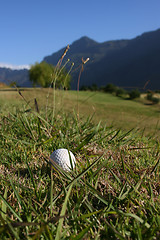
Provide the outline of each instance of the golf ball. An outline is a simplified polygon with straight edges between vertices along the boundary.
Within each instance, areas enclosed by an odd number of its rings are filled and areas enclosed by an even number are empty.
[[[76,160],[72,152],[66,149],[59,149],[55,150],[50,156],[51,161],[52,160],[62,168],[63,170],[68,171],[75,167]],[[52,161],[51,162],[52,164]]]

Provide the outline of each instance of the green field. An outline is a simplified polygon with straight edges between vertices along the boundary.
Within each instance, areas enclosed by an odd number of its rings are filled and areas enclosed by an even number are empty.
[[[77,240],[82,239],[103,239],[152,240],[160,238],[160,149],[159,139],[160,127],[159,123],[160,111],[160,105],[152,105],[143,98],[132,101],[120,98],[107,94],[96,92],[55,91],[55,95],[53,89],[48,95],[48,89],[25,89],[23,92],[0,90],[0,239],[47,239],[54,239],[58,240],[65,239]],[[60,148],[65,148],[72,151],[76,159],[76,168],[67,173],[59,167],[50,165],[49,157],[52,152]]]
[[[56,111],[69,112],[73,112],[73,110],[77,113],[84,117],[93,115],[93,121],[97,124],[100,120],[104,124],[108,126],[112,125],[117,128],[120,128],[124,130],[129,130],[132,128],[136,128],[141,130],[145,135],[150,134],[151,136],[155,135],[156,137],[160,137],[160,104],[155,105],[151,105],[148,101],[142,98],[136,101],[126,100],[109,94],[97,92],[81,92],[77,93],[76,91],[56,91],[55,106]],[[1,91],[0,94],[1,110],[9,111],[10,108],[15,109],[15,106],[20,105],[24,106],[25,103],[21,96],[15,91]],[[48,89],[39,89],[35,90],[33,89],[29,90],[25,91],[21,91],[23,95],[34,109],[34,98],[36,98],[39,105],[40,105],[40,109],[45,109],[47,103]],[[49,94],[49,108],[53,108],[53,91],[51,90]]]

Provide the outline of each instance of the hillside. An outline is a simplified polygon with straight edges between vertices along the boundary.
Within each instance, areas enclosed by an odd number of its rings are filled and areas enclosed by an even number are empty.
[[[149,81],[148,88],[151,89],[160,89],[160,28],[156,31],[149,32],[141,35],[131,40],[126,40],[108,41],[103,43],[99,43],[92,40],[87,37],[83,37],[70,45],[70,49],[67,54],[67,58],[74,62],[77,67],[81,62],[82,57],[85,59],[89,57],[90,60],[85,67],[85,70],[82,75],[80,85],[88,85],[96,84],[100,86],[106,85],[107,83],[111,82],[119,86],[126,87],[135,87],[142,88],[148,80]],[[55,65],[65,49],[65,47],[59,51],[51,55],[44,58],[45,62]],[[76,89],[78,75],[78,71],[74,71],[73,76],[72,88]]]

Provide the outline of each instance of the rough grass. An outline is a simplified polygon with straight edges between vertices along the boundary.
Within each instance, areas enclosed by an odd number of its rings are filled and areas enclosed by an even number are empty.
[[[39,100],[40,114],[35,106],[35,101],[31,101],[18,107],[18,103],[16,98],[17,107],[12,108],[13,99],[6,107],[5,113],[1,114],[0,129],[0,223],[0,239],[159,239],[160,235],[160,171],[159,164],[160,160],[159,147],[159,141],[145,136],[135,128],[131,130],[123,131],[109,125],[94,124],[92,117],[85,118],[72,110],[67,113],[60,103],[65,102],[68,95],[56,96],[57,104],[56,113],[49,104],[47,114],[43,105],[43,92],[35,97],[42,100],[42,106]],[[61,170],[57,171],[49,163],[49,156],[56,148],[67,148],[73,152],[77,160],[76,169],[72,172],[66,173]],[[78,110],[81,114],[82,97],[90,109],[89,101],[79,94]],[[76,109],[76,94],[71,92],[70,96]],[[58,111],[58,103],[62,111]],[[27,91],[24,96],[27,100]]]

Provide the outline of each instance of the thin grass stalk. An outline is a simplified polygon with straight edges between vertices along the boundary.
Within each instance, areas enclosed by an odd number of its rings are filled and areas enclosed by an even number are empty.
[[[82,71],[82,67],[81,67],[78,78],[77,91],[77,116],[79,120],[79,84]],[[82,66],[83,66],[83,65],[82,64]]]
[[[50,90],[52,86],[53,84],[54,86],[55,79],[54,81],[55,77],[52,76],[56,76],[58,71],[58,68],[59,70],[62,63],[63,59],[67,53],[69,49],[69,45],[68,44],[64,52],[58,62],[54,70],[54,74],[51,76],[52,80],[49,88],[47,96],[46,111],[46,120],[48,120],[47,111],[48,113],[48,104],[49,98]]]
[[[55,116],[55,112],[56,108],[55,105],[56,107],[56,95],[55,97],[56,93],[56,83],[58,78],[65,67],[70,60],[68,59],[65,63],[60,69],[58,72],[58,68],[54,78],[53,85],[53,111],[51,124],[53,125],[53,120]]]
[[[69,195],[70,196],[73,185],[73,183],[72,183],[69,188],[65,198],[65,201],[64,201],[60,215],[62,217],[63,215],[64,217],[67,209],[67,204],[69,199]],[[62,233],[62,229],[64,218],[61,218],[59,221],[56,234],[55,240],[60,240],[61,238]]]
[[[77,87],[77,115],[79,119],[79,88],[81,75],[83,71],[84,67],[84,63],[85,65],[89,60],[89,58],[87,58],[84,62],[83,58],[82,56],[82,58],[81,61],[82,59],[81,67],[78,78]]]
[[[50,203],[51,215],[52,217],[52,210],[53,196],[53,169],[51,166],[51,184],[50,197]]]
[[[74,63],[72,63],[70,68],[65,77],[63,85],[63,89],[64,89],[66,80],[69,75],[71,72],[74,66]]]

